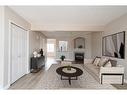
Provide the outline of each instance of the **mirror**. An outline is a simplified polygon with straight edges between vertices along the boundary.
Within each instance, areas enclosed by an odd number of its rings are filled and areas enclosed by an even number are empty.
[[[75,38],[74,41],[74,48],[83,49],[85,48],[85,38],[81,37],[77,37],[79,38]]]

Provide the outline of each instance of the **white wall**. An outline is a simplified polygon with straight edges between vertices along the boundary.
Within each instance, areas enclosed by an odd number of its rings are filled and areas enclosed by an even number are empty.
[[[95,58],[97,56],[102,56],[102,32],[95,32],[90,34],[93,34],[91,35],[92,37],[91,36],[92,40],[91,38],[92,42],[92,58]]]
[[[9,35],[9,20],[13,21],[13,22],[27,30],[31,29],[30,28],[30,24],[21,17],[14,12],[10,9],[8,7],[4,7],[4,82],[3,86],[6,87],[9,85],[9,70],[8,72],[9,68],[9,59],[8,61],[9,57],[9,40],[10,42]]]
[[[45,39],[45,42],[43,50],[45,55],[46,53],[46,36],[42,33],[38,31],[31,31],[29,35],[30,35],[29,38],[29,53],[31,58],[33,55],[32,53],[35,51],[38,51],[40,48],[40,44],[41,40],[40,42],[40,37]]]
[[[121,17],[106,25],[105,30],[103,33],[103,37],[104,36],[116,33],[124,31],[126,31],[125,36],[125,59],[119,59],[115,58],[113,59],[117,60],[118,64],[120,64],[124,66],[125,68],[125,77],[127,81],[127,14],[123,16],[121,16]]]
[[[3,22],[4,16],[4,11],[3,7],[0,7],[0,90],[3,86],[3,79],[4,75],[3,77],[4,69],[4,31],[3,27],[4,21]]]

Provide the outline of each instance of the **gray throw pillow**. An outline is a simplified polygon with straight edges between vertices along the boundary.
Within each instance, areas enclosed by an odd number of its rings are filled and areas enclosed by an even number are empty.
[[[99,63],[99,66],[102,66],[110,59],[105,57],[103,59],[102,57]]]
[[[108,59],[110,60],[106,61],[104,65],[102,66],[105,67],[108,65],[108,67],[110,63],[111,65],[111,67],[116,67],[117,63],[117,61],[116,60]]]
[[[112,65],[110,61],[108,61],[102,66],[105,67],[112,67]]]
[[[117,61],[115,60],[109,59],[110,63],[111,61],[112,67],[116,67],[117,63]]]
[[[92,64],[93,64],[96,58],[102,58],[97,56],[96,56],[92,62]]]

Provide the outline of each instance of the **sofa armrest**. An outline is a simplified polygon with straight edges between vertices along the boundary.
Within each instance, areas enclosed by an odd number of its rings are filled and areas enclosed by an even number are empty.
[[[102,83],[110,83],[110,84],[113,83],[114,84],[115,83],[115,84],[119,84],[120,83],[120,84],[123,84],[124,81],[123,80],[124,80],[124,67],[100,67],[100,76],[99,77],[100,78],[100,83],[102,84]],[[102,77],[102,74],[105,74],[106,76],[105,77]],[[122,79],[121,76],[116,76],[116,75],[119,75],[119,74],[123,76]],[[109,76],[108,75],[109,75]],[[115,75],[115,76],[114,76]]]
[[[92,63],[93,61],[93,59],[84,59],[84,64],[88,63]]]
[[[100,67],[100,74],[105,73],[115,73],[116,75],[116,73],[120,74],[124,73],[124,67]]]

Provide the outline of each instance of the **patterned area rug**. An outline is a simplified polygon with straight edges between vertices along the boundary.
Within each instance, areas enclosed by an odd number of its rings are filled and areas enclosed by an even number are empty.
[[[77,80],[73,80],[72,79],[71,84],[70,86],[68,80],[61,80],[60,77],[61,76],[56,73],[56,69],[62,65],[59,64],[53,64],[49,69],[44,75],[38,82],[34,89],[114,89],[116,88],[111,85],[107,84],[103,84],[103,85],[101,84],[90,75],[83,67],[83,65],[77,64],[73,64],[73,66],[77,67],[83,70],[83,74],[77,78],[79,79]]]

